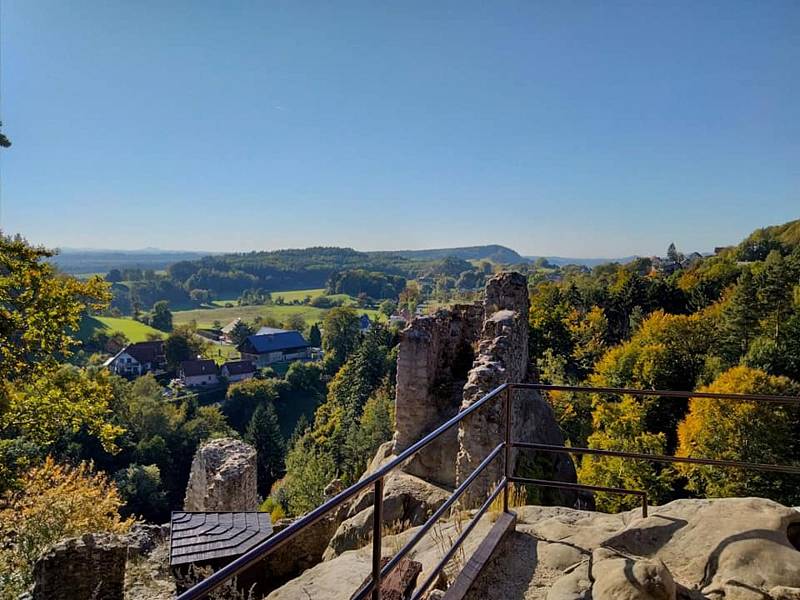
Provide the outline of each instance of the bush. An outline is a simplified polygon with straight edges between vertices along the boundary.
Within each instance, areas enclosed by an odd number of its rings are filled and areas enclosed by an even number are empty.
[[[15,597],[31,584],[33,563],[46,548],[59,540],[92,532],[125,533],[133,523],[132,519],[121,519],[119,512],[122,501],[116,487],[102,474],[94,473],[92,465],[84,462],[75,467],[60,465],[49,456],[42,465],[32,469],[22,477],[20,491],[5,493],[4,507],[0,512],[0,598]]]

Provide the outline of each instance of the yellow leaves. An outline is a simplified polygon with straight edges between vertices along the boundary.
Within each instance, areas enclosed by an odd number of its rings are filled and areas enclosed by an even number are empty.
[[[748,462],[767,462],[784,463],[793,461],[792,451],[794,432],[799,420],[797,409],[788,409],[783,406],[726,399],[695,398],[690,398],[688,413],[678,427],[678,456],[736,460]],[[798,393],[798,385],[787,378],[772,376],[762,371],[742,366],[737,366],[721,374],[713,383],[699,390],[724,394],[755,394],[790,395]],[[767,493],[750,487],[754,484],[753,473],[725,471],[682,464],[679,469],[690,481],[690,489],[711,495],[736,495],[746,493]],[[772,483],[777,483],[780,477],[771,477]]]
[[[32,562],[50,545],[66,537],[78,536],[90,532],[125,533],[133,523],[132,519],[121,519],[118,512],[122,502],[116,487],[105,475],[93,473],[91,464],[82,463],[76,467],[60,465],[49,456],[42,465],[32,469],[22,478],[20,491],[6,493],[4,500],[4,509],[0,513],[0,564],[15,571],[0,578],[0,593],[6,592],[13,581],[24,584],[30,581]]]
[[[48,446],[65,433],[75,433],[85,426],[90,433],[97,436],[107,451],[116,451],[115,440],[124,430],[108,421],[111,415],[109,405],[113,397],[113,390],[107,373],[103,370],[92,374],[70,367],[65,367],[54,373],[42,373],[26,384],[16,387],[10,386],[7,410],[0,414],[0,429],[44,447]]]

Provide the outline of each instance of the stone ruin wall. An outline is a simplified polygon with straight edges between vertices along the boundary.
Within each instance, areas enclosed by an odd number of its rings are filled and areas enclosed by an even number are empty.
[[[435,315],[417,318],[403,331],[398,356],[396,398],[396,432],[394,438],[394,453],[398,454],[458,413],[463,388],[473,361],[483,318],[483,308],[477,304],[456,306],[451,309],[438,311]],[[456,478],[452,449],[457,445],[457,430],[453,428],[409,462],[404,471],[440,485],[454,486]]]
[[[256,449],[239,440],[228,438],[223,438],[209,442],[198,449],[193,459],[184,502],[184,511],[191,512],[258,511]]]
[[[417,318],[402,332],[398,360],[396,408],[396,428],[393,451],[396,455],[501,384],[509,382],[525,382],[529,380],[528,325],[529,302],[526,277],[518,273],[505,272],[492,277],[487,284],[484,302],[439,310],[431,316]],[[499,397],[463,421],[440,439],[415,456],[403,470],[438,485],[453,487],[467,476],[505,436],[504,402]],[[514,391],[512,405],[513,439],[563,445],[563,438],[549,405],[535,391]],[[473,484],[465,499],[466,504],[476,504],[490,492],[494,483],[502,477],[503,459],[498,457]],[[577,481],[574,466],[567,456],[550,457],[553,474],[564,481]],[[516,464],[517,452],[512,454],[512,464]]]

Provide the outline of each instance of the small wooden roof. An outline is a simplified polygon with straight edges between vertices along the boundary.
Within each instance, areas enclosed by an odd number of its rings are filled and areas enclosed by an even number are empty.
[[[224,558],[236,558],[272,535],[273,529],[270,514],[263,512],[233,512],[211,513],[173,512],[171,517],[170,566],[209,561]]]

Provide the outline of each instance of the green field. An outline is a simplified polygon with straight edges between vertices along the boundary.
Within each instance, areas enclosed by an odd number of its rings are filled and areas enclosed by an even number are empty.
[[[82,321],[78,336],[82,340],[88,340],[95,331],[103,330],[109,333],[116,331],[122,332],[132,342],[139,342],[148,340],[148,334],[158,335],[164,337],[165,333],[130,318],[121,318],[96,316],[94,317],[87,317]]]
[[[303,301],[308,295],[312,298],[324,295],[324,289],[313,289],[272,292],[273,300],[281,296],[287,304],[280,305],[265,305],[235,306],[236,299],[213,300],[214,307],[177,311],[173,311],[173,321],[176,325],[189,323],[195,321],[198,327],[211,328],[216,320],[223,326],[236,318],[251,322],[258,316],[265,318],[273,318],[279,322],[284,322],[291,315],[298,314],[304,319],[307,325],[322,321],[328,309],[318,308],[307,305],[298,305],[288,304],[294,301]],[[328,295],[332,300],[339,300],[347,304],[355,304],[355,299],[345,294]],[[374,320],[378,314],[377,310],[367,309],[355,309],[360,313],[366,313]],[[225,303],[235,305],[226,309]]]
[[[305,321],[307,325],[322,321],[328,309],[317,308],[304,305],[266,305],[264,306],[236,306],[229,308],[213,308],[178,311],[173,312],[173,321],[175,325],[185,324],[195,321],[198,327],[205,328],[212,328],[214,321],[218,321],[223,326],[236,318],[240,318],[251,323],[257,315],[266,318],[275,318],[279,323],[286,321],[290,315],[299,314]],[[359,314],[364,313],[368,314],[374,320],[378,314],[377,310],[367,309],[356,309]]]

